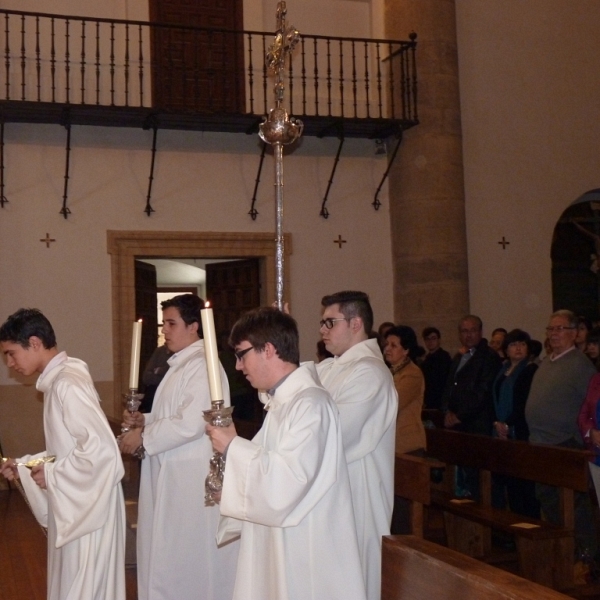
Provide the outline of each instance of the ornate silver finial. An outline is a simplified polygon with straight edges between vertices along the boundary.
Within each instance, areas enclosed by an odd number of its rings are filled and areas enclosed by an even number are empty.
[[[259,136],[266,143],[272,145],[274,149],[275,171],[276,219],[276,299],[278,308],[283,311],[283,270],[284,251],[283,218],[283,146],[295,142],[302,134],[303,124],[299,119],[290,118],[287,112],[282,106],[285,88],[284,79],[285,61],[300,39],[299,33],[295,28],[286,26],[285,18],[287,13],[285,1],[279,1],[277,7],[277,28],[273,44],[269,47],[266,57],[266,64],[268,69],[275,74],[275,106],[259,127]]]
[[[284,78],[286,59],[300,40],[300,34],[294,27],[286,25],[286,18],[287,11],[285,1],[279,1],[277,8],[277,29],[274,40],[266,53],[266,65],[270,72],[274,74],[276,79],[274,88],[275,100],[275,108],[270,110],[269,115],[259,127],[259,136],[265,142],[272,145],[278,143],[286,145],[294,142],[302,135],[303,124],[299,119],[290,118],[286,110],[281,106],[283,101],[285,89]]]
[[[285,60],[300,40],[300,33],[292,26],[286,27],[286,18],[287,11],[285,1],[280,1],[277,7],[277,29],[274,41],[269,48],[266,55],[266,66],[276,77],[276,83],[274,89],[276,100],[276,105],[278,108],[283,100],[284,92],[284,85],[283,81],[284,77]]]

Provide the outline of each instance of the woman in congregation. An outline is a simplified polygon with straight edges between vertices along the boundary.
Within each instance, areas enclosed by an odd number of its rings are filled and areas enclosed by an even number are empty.
[[[538,367],[536,363],[530,361],[530,335],[521,329],[514,329],[507,334],[503,343],[503,350],[507,358],[503,364],[493,384],[493,401],[495,414],[492,435],[501,439],[528,441],[529,431],[525,417],[525,407],[534,374]],[[509,508],[512,512],[533,518],[540,519],[540,507],[535,495],[535,482],[494,474],[492,495],[494,505],[499,508],[504,508],[507,496]]]
[[[587,342],[585,352],[597,369],[600,371],[600,327],[595,327],[590,330],[587,336]]]
[[[585,444],[586,448],[592,451],[594,455],[590,460],[589,467],[597,497],[600,499],[600,417],[598,413],[600,406],[600,372],[592,377],[589,383],[586,397],[582,405],[578,418],[578,426]]]
[[[588,339],[588,335],[592,328],[592,323],[587,317],[583,316],[578,316],[577,336],[575,340],[575,345],[583,352],[585,352]]]
[[[424,379],[421,369],[415,364],[414,359],[418,356],[419,348],[415,332],[411,327],[399,325],[389,329],[385,334],[384,356],[390,368],[398,395],[398,414],[396,428],[396,453],[409,453],[423,456],[426,446],[425,430],[421,418],[421,413],[423,406],[425,386]],[[391,530],[392,534],[410,533],[409,516],[409,502],[397,496],[395,498]]]

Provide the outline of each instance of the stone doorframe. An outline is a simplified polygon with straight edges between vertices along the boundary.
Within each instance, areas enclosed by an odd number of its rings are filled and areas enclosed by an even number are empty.
[[[205,232],[125,231],[107,230],[107,250],[111,257],[112,311],[114,402],[114,415],[120,415],[122,410],[121,395],[126,392],[130,364],[131,336],[132,323],[135,319],[135,281],[134,262],[137,257],[156,258],[168,257],[181,258],[260,258],[261,305],[270,305],[276,298],[275,252],[276,252],[274,233]],[[290,234],[285,234],[285,258],[292,254]],[[285,260],[285,283],[289,287],[289,260]],[[290,298],[290,290],[287,286],[286,296]]]

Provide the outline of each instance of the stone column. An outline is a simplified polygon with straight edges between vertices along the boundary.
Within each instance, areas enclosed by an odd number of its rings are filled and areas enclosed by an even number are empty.
[[[459,87],[455,7],[455,0],[385,0],[385,34],[387,39],[407,39],[413,29],[417,34],[418,113],[420,124],[405,133],[401,147],[389,177],[392,251],[394,274],[394,307],[395,321],[416,327],[418,336],[423,326],[434,325],[441,329],[447,349],[456,348],[458,319],[469,311],[468,275]]]

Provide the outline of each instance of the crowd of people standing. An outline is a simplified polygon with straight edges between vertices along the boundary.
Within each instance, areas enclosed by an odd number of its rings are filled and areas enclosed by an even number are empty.
[[[417,347],[416,334],[409,326],[391,326],[379,335],[383,350],[393,374],[399,396],[399,405],[417,407],[402,416],[412,421],[406,429],[416,428],[421,418],[420,408],[437,409],[443,412],[444,427],[464,432],[571,448],[589,448],[596,458],[589,464],[597,495],[600,495],[600,374],[598,368],[600,329],[568,310],[558,310],[550,316],[543,345],[521,329],[508,330],[501,328],[493,330],[488,341],[483,336],[483,322],[476,315],[467,315],[458,322],[459,351],[453,357],[441,347],[441,334],[435,327],[424,328],[422,336],[426,351]],[[533,518],[542,518],[555,523],[560,523],[558,491],[554,488],[514,478],[494,475],[491,499],[494,505]],[[590,494],[578,493],[575,500],[576,541],[579,552],[594,557],[598,549]],[[477,499],[479,494],[478,470],[459,468],[456,479],[456,495]],[[410,387],[406,382],[409,378],[396,376],[404,370],[412,375]],[[417,443],[406,451],[424,450],[424,444]],[[541,360],[542,346],[547,350]]]

